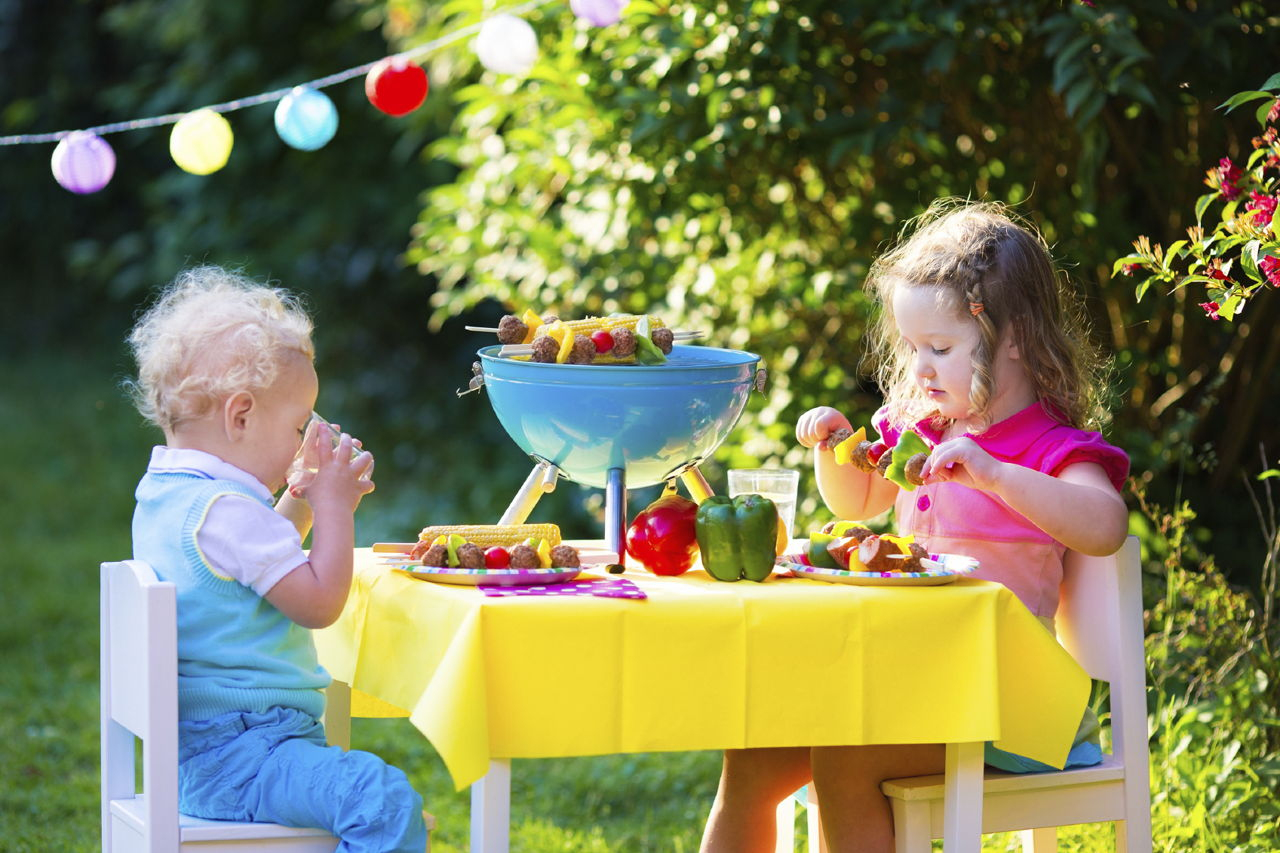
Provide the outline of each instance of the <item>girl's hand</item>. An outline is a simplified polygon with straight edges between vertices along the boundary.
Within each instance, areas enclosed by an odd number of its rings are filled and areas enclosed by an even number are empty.
[[[989,492],[996,491],[999,478],[1005,464],[994,458],[969,437],[963,436],[943,442],[937,446],[929,456],[922,474],[926,483],[941,482],[952,482]]]
[[[831,433],[842,428],[851,429],[850,421],[836,409],[824,406],[811,409],[802,415],[797,423],[796,432],[797,441],[804,447],[815,447],[821,450],[827,450],[826,439]]]

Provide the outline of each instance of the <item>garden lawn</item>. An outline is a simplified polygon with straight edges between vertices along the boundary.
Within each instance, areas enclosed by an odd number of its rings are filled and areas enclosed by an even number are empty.
[[[157,433],[141,421],[118,384],[129,368],[123,349],[114,359],[65,353],[0,366],[0,446],[5,447],[0,495],[4,556],[0,587],[5,616],[0,622],[0,818],[0,847],[13,853],[75,852],[99,850],[98,675],[98,563],[130,556],[129,530],[133,489]],[[702,752],[516,761],[513,768],[512,851],[695,851],[720,768],[718,753]],[[467,850],[469,792],[456,792],[436,752],[405,720],[355,720],[351,739],[356,747],[371,750],[406,770],[439,822],[432,849],[444,853]],[[1064,831],[1062,850],[1108,850],[1109,828]],[[368,511],[395,513],[395,496],[381,492]],[[1010,850],[1012,837],[988,836],[983,850]],[[800,839],[804,839],[802,810],[797,820]],[[673,713],[697,713],[696,709],[673,709]],[[378,528],[376,517],[361,527]]]

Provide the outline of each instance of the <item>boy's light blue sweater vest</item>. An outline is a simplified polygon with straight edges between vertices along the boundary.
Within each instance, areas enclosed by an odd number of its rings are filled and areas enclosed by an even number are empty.
[[[134,557],[149,564],[160,579],[175,583],[177,603],[179,720],[206,720],[231,711],[259,712],[277,706],[296,708],[319,718],[325,708],[322,690],[331,680],[318,663],[310,631],[294,623],[261,596],[232,578],[220,576],[210,567],[198,548],[196,536],[214,499],[230,493],[262,502],[261,498],[239,484],[186,473],[147,473],[138,484],[132,528]]]

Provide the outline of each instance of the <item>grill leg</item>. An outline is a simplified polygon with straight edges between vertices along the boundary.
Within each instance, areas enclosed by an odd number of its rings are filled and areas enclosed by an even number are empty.
[[[625,565],[625,536],[627,512],[627,503],[624,468],[611,468],[607,473],[606,488],[605,539],[607,548],[616,553],[618,565]]]

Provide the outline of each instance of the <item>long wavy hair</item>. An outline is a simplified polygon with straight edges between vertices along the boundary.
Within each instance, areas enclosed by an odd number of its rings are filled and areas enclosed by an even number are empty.
[[[936,287],[960,315],[979,325],[979,342],[972,357],[974,372],[969,394],[972,415],[990,427],[989,407],[995,395],[992,358],[1002,334],[1009,329],[1040,404],[1054,420],[1079,428],[1100,426],[1106,417],[1102,405],[1105,378],[1096,348],[1090,343],[1084,315],[1065,276],[1056,270],[1047,244],[1035,228],[1022,222],[1003,204],[942,198],[906,225],[896,245],[872,264],[865,286],[881,309],[871,328],[871,366],[884,393],[891,420],[903,426],[932,418],[939,427],[946,423],[913,378],[911,351],[900,335],[893,312],[893,292],[900,287]]]

